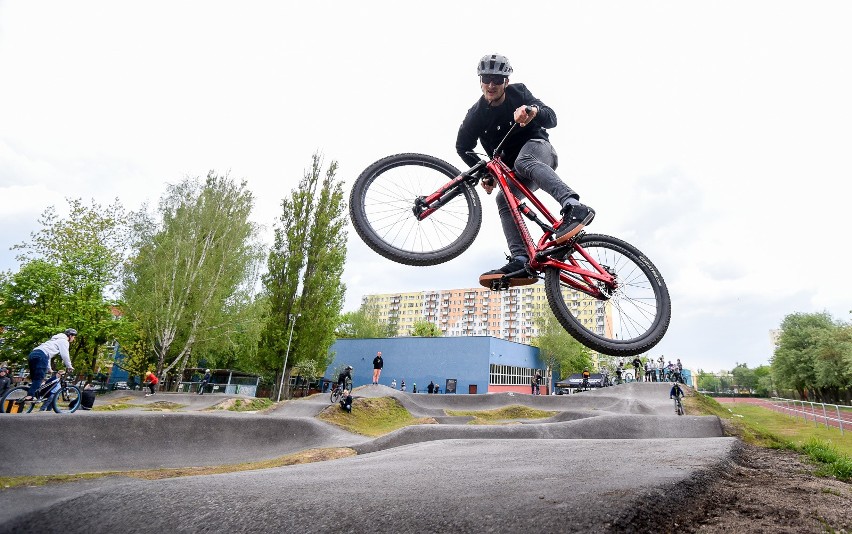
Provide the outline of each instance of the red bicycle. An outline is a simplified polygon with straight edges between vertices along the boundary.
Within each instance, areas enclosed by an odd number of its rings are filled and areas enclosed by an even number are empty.
[[[635,247],[615,237],[581,232],[566,243],[554,244],[553,236],[560,222],[499,157],[502,141],[490,159],[481,161],[463,173],[443,160],[423,154],[408,153],[389,156],[374,163],[362,172],[353,186],[349,204],[351,219],[357,233],[370,248],[384,257],[399,263],[416,266],[436,265],[457,257],[472,244],[482,225],[482,207],[474,186],[482,179],[494,180],[505,196],[524,241],[530,261],[525,267],[529,275],[543,279],[548,303],[562,326],[582,344],[601,353],[616,356],[636,355],[648,351],[662,339],[670,323],[671,303],[667,287],[660,273],[650,260]],[[596,301],[593,317],[580,316],[580,311],[589,309],[578,305],[584,295]],[[510,277],[492,281],[491,290],[503,290],[513,285]],[[536,244],[523,217],[535,224],[543,232]],[[520,198],[512,193],[510,184],[522,194]],[[503,141],[513,132],[512,126]]]

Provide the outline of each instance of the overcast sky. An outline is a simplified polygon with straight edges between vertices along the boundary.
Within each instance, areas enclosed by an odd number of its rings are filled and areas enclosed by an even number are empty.
[[[348,188],[367,164],[399,151],[427,153],[461,166],[453,147],[460,120],[480,95],[474,66],[484,53],[507,54],[515,69],[513,78],[555,110],[559,122],[550,137],[560,156],[559,173],[598,214],[589,231],[616,235],[636,245],[654,261],[667,280],[673,300],[672,326],[652,354],[681,359],[687,367],[715,370],[767,363],[772,353],[769,334],[789,312],[826,312],[847,321],[852,304],[849,223],[852,165],[852,3],[823,1],[487,2],[311,1],[293,7],[290,2],[73,1],[0,1],[0,270],[19,269],[10,246],[28,239],[40,213],[51,205],[64,215],[67,196],[108,203],[117,197],[128,210],[158,199],[168,184],[213,170],[246,180],[257,199],[254,219],[265,226],[267,242],[282,199],[296,186],[315,151],[336,162]],[[434,268],[396,265],[367,249],[350,229],[346,310],[357,309],[362,294],[476,286],[480,272],[503,265],[506,248],[491,197],[482,196],[486,209],[482,233],[472,248],[457,259]]]

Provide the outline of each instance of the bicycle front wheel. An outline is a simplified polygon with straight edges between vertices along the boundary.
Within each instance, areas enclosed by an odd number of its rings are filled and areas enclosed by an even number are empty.
[[[460,171],[445,161],[428,155],[407,153],[387,157],[372,164],[360,174],[352,189],[349,206],[352,223],[357,233],[370,248],[384,257],[399,263],[416,266],[434,265],[448,261],[463,253],[473,242],[481,226],[482,208],[479,198],[472,186],[466,182],[458,184],[456,190],[446,192],[444,196],[456,194],[442,206],[421,221],[414,214],[417,199],[433,194],[448,182],[459,175]]]
[[[607,287],[601,282],[596,282],[602,298],[595,298],[578,291],[568,284],[568,280],[580,280],[577,275],[555,267],[547,267],[545,271],[545,290],[551,309],[564,328],[576,339],[586,346],[603,354],[615,356],[629,356],[641,354],[652,348],[662,339],[670,323],[671,306],[669,293],[661,274],[645,255],[628,243],[611,236],[588,234],[577,239],[577,244],[599,265],[616,279],[616,287]],[[575,249],[571,256],[574,264],[589,271],[595,271],[594,265]]]
[[[341,395],[340,390],[336,390],[331,393],[330,400],[332,404],[333,404],[339,401]]]
[[[81,395],[81,390],[76,386],[71,385],[62,389],[54,396],[53,405],[52,404],[53,410],[57,413],[73,413],[80,407]]]
[[[34,408],[36,402],[30,402],[22,403],[21,400],[28,395],[28,386],[18,386],[8,391],[0,401],[0,413],[30,413]]]

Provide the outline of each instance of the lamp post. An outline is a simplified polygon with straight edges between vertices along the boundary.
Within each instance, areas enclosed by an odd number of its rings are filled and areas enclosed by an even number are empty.
[[[286,372],[286,366],[289,354],[290,347],[292,339],[293,331],[296,319],[302,314],[296,314],[294,317],[291,313],[287,317],[291,319],[291,325],[287,348],[287,350],[285,354],[284,363],[279,389],[278,397],[277,401],[280,402],[281,398],[281,393],[283,389],[283,382],[284,376]]]

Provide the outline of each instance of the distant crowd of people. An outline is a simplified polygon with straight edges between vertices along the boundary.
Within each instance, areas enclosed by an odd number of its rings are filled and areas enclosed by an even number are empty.
[[[620,383],[631,380],[650,382],[674,382],[683,383],[683,366],[679,358],[673,363],[670,359],[667,364],[662,354],[656,361],[652,358],[647,358],[644,364],[638,356],[626,365],[623,361],[620,361],[615,371],[615,379],[616,383]],[[632,367],[632,374],[630,370]]]

